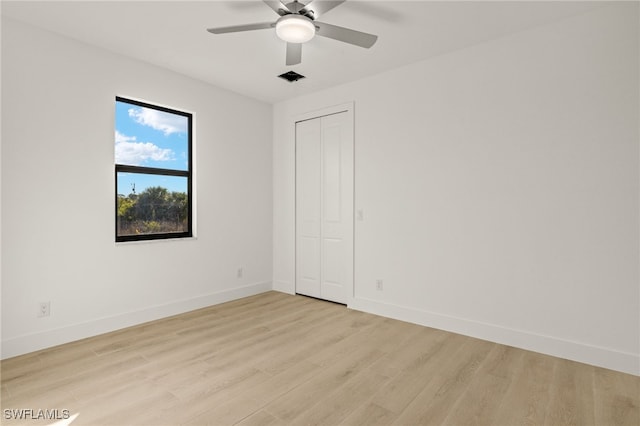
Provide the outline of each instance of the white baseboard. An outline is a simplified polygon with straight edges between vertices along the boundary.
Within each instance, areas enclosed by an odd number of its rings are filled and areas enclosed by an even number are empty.
[[[155,320],[230,301],[272,290],[272,282],[263,282],[230,289],[193,298],[173,302],[167,304],[154,306],[141,310],[99,319],[41,332],[21,336],[2,341],[2,359],[8,358],[63,344]]]
[[[295,286],[291,283],[287,281],[274,280],[273,283],[273,290],[292,295],[295,294]]]
[[[475,321],[389,304],[362,298],[354,298],[348,307],[357,310],[451,332],[519,348],[614,370],[634,375],[640,376],[640,355],[618,351],[557,338]]]

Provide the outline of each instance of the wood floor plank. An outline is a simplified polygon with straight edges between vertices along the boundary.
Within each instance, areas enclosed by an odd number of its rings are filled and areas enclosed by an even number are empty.
[[[490,425],[495,424],[495,415],[505,396],[511,382],[511,376],[504,373],[512,371],[518,366],[521,360],[519,351],[500,345],[495,345],[482,363],[476,374],[455,404],[451,406],[448,414],[442,425]]]
[[[593,397],[593,373],[591,367],[568,360],[556,359],[557,366],[550,387],[551,399],[545,421],[545,425],[591,425],[595,424]]]
[[[354,321],[351,312],[343,309],[329,314],[332,318],[323,329],[317,330],[306,334],[306,338],[299,339],[286,346],[277,356],[265,359],[255,366],[268,373],[274,375],[286,370],[289,366],[304,360],[309,360],[319,365],[323,365],[330,362],[331,357],[339,358],[351,348],[347,341],[352,342],[351,337],[357,334],[364,326],[354,326]],[[372,321],[366,326],[375,327],[376,321]]]
[[[414,349],[413,356],[403,369],[384,387],[373,397],[372,402],[389,411],[399,414],[411,403],[431,380],[436,377],[444,362],[452,356],[466,340],[463,336],[447,333],[441,333],[434,339],[428,341],[419,347]]]
[[[109,377],[110,375],[125,371],[133,367],[137,367],[146,363],[146,359],[138,355],[123,354],[119,354],[108,358],[102,359],[95,356],[91,363],[81,364],[70,363],[55,369],[48,370],[39,374],[30,375],[22,380],[18,383],[13,382],[9,382],[8,387],[14,397],[26,397],[33,394],[39,395],[48,393],[51,389],[55,389],[59,392],[67,392],[71,391],[73,387],[81,383],[94,380],[96,371],[100,372],[101,377]]]
[[[276,400],[287,393],[293,391],[301,385],[313,379],[317,376],[323,373],[323,368],[308,361],[304,360],[296,364],[276,375],[271,377],[263,382],[254,386],[242,393],[242,398],[247,398],[251,400],[258,401],[263,407],[271,402]]]
[[[549,390],[553,379],[557,359],[552,357],[531,352],[525,351],[520,371],[514,373],[511,384],[496,416],[496,424],[532,426],[543,425],[547,414],[547,409],[550,402],[550,394]]]
[[[208,410],[190,421],[194,424],[204,424],[213,419],[220,424],[234,424],[250,416],[272,401],[276,400],[282,395],[294,389],[309,380],[316,375],[321,373],[322,368],[307,361],[302,361],[289,369],[260,383],[255,384],[250,389],[246,389],[235,397],[231,397],[221,404]]]
[[[0,388],[0,400],[5,400],[9,398],[10,398],[11,394],[9,391],[7,386],[3,384]]]
[[[374,403],[370,402],[362,405],[341,421],[339,424],[345,426],[383,426],[392,424],[398,415]]]
[[[260,410],[236,424],[238,426],[273,426],[284,425],[284,423],[276,418],[265,411]]]
[[[575,370],[574,373],[574,382],[575,386],[574,391],[576,394],[576,415],[578,424],[585,426],[597,426],[595,418],[594,372],[595,368],[589,365],[573,362]]]
[[[194,424],[194,421],[213,408],[221,406],[229,401],[239,397],[247,390],[269,379],[270,376],[258,370],[253,369],[249,369],[241,375],[234,375],[231,380],[226,380],[218,377],[210,378],[204,378],[194,385],[194,389],[187,394],[180,397],[179,409],[172,410],[161,417],[168,424]]]
[[[389,378],[379,374],[373,374],[367,369],[362,369],[360,372],[337,388],[323,396],[319,399],[318,403],[303,412],[291,422],[295,424],[316,425],[337,425],[345,419],[357,409],[367,403],[373,393],[387,382]]]
[[[140,382],[132,386],[115,389],[105,394],[100,398],[91,401],[90,405],[82,404],[77,407],[77,412],[81,414],[73,425],[118,424],[141,424],[156,409],[177,401],[177,398],[160,387],[146,382]],[[111,407],[119,407],[114,411]]]
[[[265,406],[267,412],[284,421],[289,422],[318,403],[322,397],[334,391],[346,382],[356,376],[359,371],[367,367],[384,354],[380,351],[363,346],[354,348],[352,352],[330,365],[327,365],[322,374],[317,375],[315,380],[306,382]]]
[[[418,328],[406,330],[406,337],[396,347],[389,351],[386,355],[371,366],[371,370],[390,377],[394,377],[404,370],[418,358],[429,352],[436,344],[447,336],[447,333],[437,330],[429,328],[416,326]]]
[[[640,379],[636,376],[620,373],[604,369],[594,368],[594,414],[596,424],[607,424],[617,426],[636,426],[640,424]]]
[[[464,425],[571,425],[620,426],[640,424],[640,377],[629,375],[360,312],[310,298],[268,292],[1,361],[0,405],[1,409],[66,409],[79,416],[72,425],[243,425],[418,425],[435,424]],[[1,424],[50,424],[46,419],[27,422],[4,417]]]
[[[315,336],[315,332],[325,328],[328,322],[337,321],[339,317],[346,315],[346,310],[335,315],[328,312],[322,304],[314,304],[313,309],[306,308],[303,312],[298,312],[294,315],[282,315],[282,322],[267,324],[268,329],[258,337],[251,339],[251,351],[245,350],[247,343],[241,340],[231,343],[225,344],[223,348],[214,352],[209,356],[204,358],[205,362],[221,367],[233,363],[244,362],[242,363],[259,365],[269,360],[274,359],[273,355],[281,352],[284,346],[289,346],[293,349],[310,336]],[[269,371],[265,367],[263,371],[275,374],[274,370]],[[291,327],[291,324],[297,324],[297,327]]]
[[[495,344],[475,339],[467,338],[446,362],[442,363],[442,368],[427,384],[424,388],[401,414],[394,423],[403,425],[410,424],[420,425],[425,424],[442,424],[448,415],[450,407],[454,406],[465,390],[482,363]]]

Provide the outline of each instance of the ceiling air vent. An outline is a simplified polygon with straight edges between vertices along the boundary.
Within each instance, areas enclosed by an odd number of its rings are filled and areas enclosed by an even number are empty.
[[[290,71],[285,73],[278,76],[278,77],[286,80],[290,82],[294,82],[304,78],[306,77],[293,71]]]

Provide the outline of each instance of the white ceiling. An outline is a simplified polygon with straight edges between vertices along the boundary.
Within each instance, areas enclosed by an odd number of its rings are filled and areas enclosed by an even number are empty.
[[[378,1],[350,0],[322,16],[317,20],[379,35],[378,42],[369,50],[317,36],[304,46],[302,64],[291,67],[285,66],[285,43],[277,38],[273,29],[230,34],[212,35],[205,28],[276,20],[278,16],[259,0],[247,1],[2,1],[1,11],[3,15],[127,56],[139,59],[254,98],[271,103],[352,81],[434,56],[585,12],[603,4],[594,2],[558,1]],[[291,83],[275,77],[290,70],[306,75],[306,79]]]

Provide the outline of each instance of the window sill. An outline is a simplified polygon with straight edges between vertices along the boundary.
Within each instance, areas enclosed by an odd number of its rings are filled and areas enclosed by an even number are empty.
[[[127,241],[114,241],[114,246],[133,245],[148,244],[169,243],[188,242],[197,240],[196,235],[191,237],[174,238],[156,239],[147,240]]]

